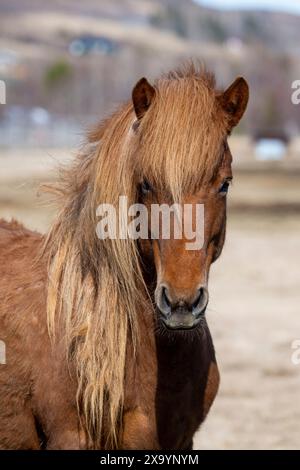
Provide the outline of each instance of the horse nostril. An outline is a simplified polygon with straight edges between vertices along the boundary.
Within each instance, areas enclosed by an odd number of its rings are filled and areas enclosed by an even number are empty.
[[[155,298],[156,304],[159,310],[165,317],[169,317],[171,315],[172,307],[172,302],[170,298],[168,288],[165,286],[159,286],[156,290],[155,294]]]
[[[197,307],[197,306],[199,303],[203,294],[203,290],[201,287],[198,291],[197,297],[196,298],[192,304],[192,309],[198,308]]]
[[[171,301],[168,295],[168,289],[164,286],[162,286],[158,291],[156,295],[156,303],[158,308],[163,315],[167,317],[171,314],[172,306]]]
[[[198,294],[192,305],[192,312],[194,316],[199,316],[204,313],[206,307],[208,302],[208,294],[207,289],[203,288],[199,288]]]
[[[162,295],[162,302],[169,310],[171,307],[171,303],[169,298],[167,294],[167,288],[165,287],[163,287],[161,297]]]

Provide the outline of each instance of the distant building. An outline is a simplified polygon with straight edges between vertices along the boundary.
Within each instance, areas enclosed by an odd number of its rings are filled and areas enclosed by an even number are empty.
[[[119,48],[119,44],[111,39],[104,37],[100,37],[89,35],[82,35],[71,42],[69,46],[69,51],[72,56],[79,57],[89,54],[111,55],[116,52]]]
[[[290,140],[286,133],[282,131],[278,131],[269,129],[271,130],[261,131],[256,133],[254,137],[255,143],[255,156],[257,160],[265,161],[270,160],[276,161],[281,160],[284,158],[287,152],[287,148]]]
[[[243,56],[245,53],[245,46],[243,42],[240,38],[236,37],[231,37],[226,40],[225,45],[229,53],[239,58],[243,57]]]

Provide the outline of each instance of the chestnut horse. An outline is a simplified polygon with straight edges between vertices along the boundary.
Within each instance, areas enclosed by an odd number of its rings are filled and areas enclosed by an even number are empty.
[[[152,87],[144,77],[134,87],[131,100],[91,132],[85,147],[71,167],[63,171],[60,181],[49,189],[59,198],[60,211],[47,237],[26,229],[16,222],[0,221],[0,338],[6,345],[6,363],[0,365],[0,449],[192,449],[194,434],[207,415],[218,389],[219,375],[212,341],[205,317],[208,295],[207,285],[210,266],[220,255],[224,243],[226,219],[226,195],[231,178],[231,155],[226,138],[242,117],[248,102],[248,86],[243,78],[238,78],[226,91],[216,90],[214,76],[190,65],[160,77]],[[117,205],[121,195],[127,196],[129,203],[141,202],[146,205],[179,202],[205,205],[204,244],[200,250],[187,250],[184,237],[180,239],[98,239],[96,232],[97,218],[96,209],[101,202]]]

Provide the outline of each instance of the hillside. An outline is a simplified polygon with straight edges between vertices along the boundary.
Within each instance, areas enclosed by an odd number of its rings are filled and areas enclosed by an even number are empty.
[[[84,2],[77,0],[56,0],[51,2],[43,0],[2,0],[0,4],[0,77],[8,82],[10,89],[10,102],[25,106],[31,105],[44,107],[55,113],[72,116],[83,115],[101,115],[114,104],[128,96],[133,83],[142,75],[146,75],[151,79],[182,61],[193,57],[203,61],[216,72],[220,86],[226,85],[237,75],[246,75],[251,87],[252,97],[245,123],[246,129],[254,133],[257,127],[262,128],[282,129],[291,135],[300,129],[300,119],[298,108],[290,103],[291,82],[300,77],[300,54],[298,46],[300,39],[300,17],[282,13],[250,11],[220,11],[204,8],[191,0],[90,0]],[[107,46],[104,50],[89,47],[88,52],[76,57],[70,53],[71,42],[78,39],[86,44],[101,41]]]

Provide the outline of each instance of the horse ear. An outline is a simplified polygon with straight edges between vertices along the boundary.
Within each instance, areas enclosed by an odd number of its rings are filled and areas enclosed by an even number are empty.
[[[247,107],[248,102],[249,98],[249,87],[245,79],[239,76],[230,86],[219,98],[222,107],[227,114],[229,118],[228,125],[229,123],[229,131],[238,124],[244,113]]]
[[[141,78],[136,84],[133,89],[132,93],[132,97],[134,109],[138,120],[142,119],[149,107],[155,94],[155,89],[149,83],[146,78]]]

